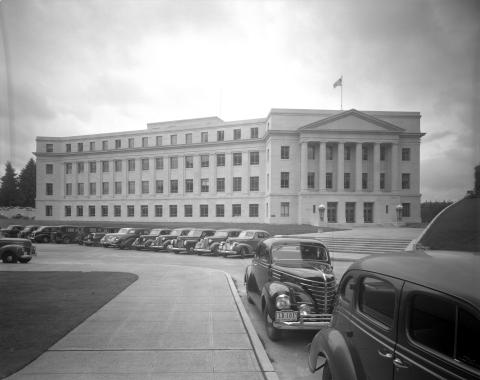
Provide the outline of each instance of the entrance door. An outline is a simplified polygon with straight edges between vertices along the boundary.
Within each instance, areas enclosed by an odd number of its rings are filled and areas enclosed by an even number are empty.
[[[365,202],[364,205],[364,223],[373,223],[373,213],[374,203],[372,202]]]
[[[346,202],[345,213],[345,219],[347,223],[355,223],[355,202]]]

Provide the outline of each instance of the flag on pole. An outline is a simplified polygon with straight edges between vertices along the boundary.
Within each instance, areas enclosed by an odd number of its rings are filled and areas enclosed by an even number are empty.
[[[340,77],[337,81],[334,82],[333,87],[334,88],[338,87],[336,86],[341,86],[343,87],[342,81],[343,77],[344,76]]]

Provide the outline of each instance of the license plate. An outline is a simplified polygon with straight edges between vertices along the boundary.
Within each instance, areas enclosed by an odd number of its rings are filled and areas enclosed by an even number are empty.
[[[293,321],[297,321],[298,317],[298,312],[296,311],[276,311],[275,320],[280,322]]]

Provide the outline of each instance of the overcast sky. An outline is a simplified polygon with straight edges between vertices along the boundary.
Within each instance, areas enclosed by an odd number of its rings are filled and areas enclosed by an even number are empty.
[[[0,0],[1,24],[0,70],[0,176],[8,159],[19,172],[33,154],[36,136],[61,136],[145,129],[146,123],[217,115],[226,121],[265,117],[271,108],[340,109],[340,88],[333,89],[333,81],[344,75],[343,109],[407,111],[421,112],[421,130],[426,133],[421,145],[421,200],[457,200],[473,187],[473,167],[480,162],[480,99],[479,40],[480,1],[442,0],[262,1],[110,0]]]

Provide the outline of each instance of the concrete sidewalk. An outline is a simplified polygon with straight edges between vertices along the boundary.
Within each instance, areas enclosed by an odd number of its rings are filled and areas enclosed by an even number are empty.
[[[230,276],[220,271],[200,268],[169,266],[161,266],[161,272],[141,274],[137,281],[68,334],[37,359],[9,378],[13,380],[26,379],[52,380],[67,379],[176,379],[220,380],[251,379],[278,379],[276,374],[250,321]]]

